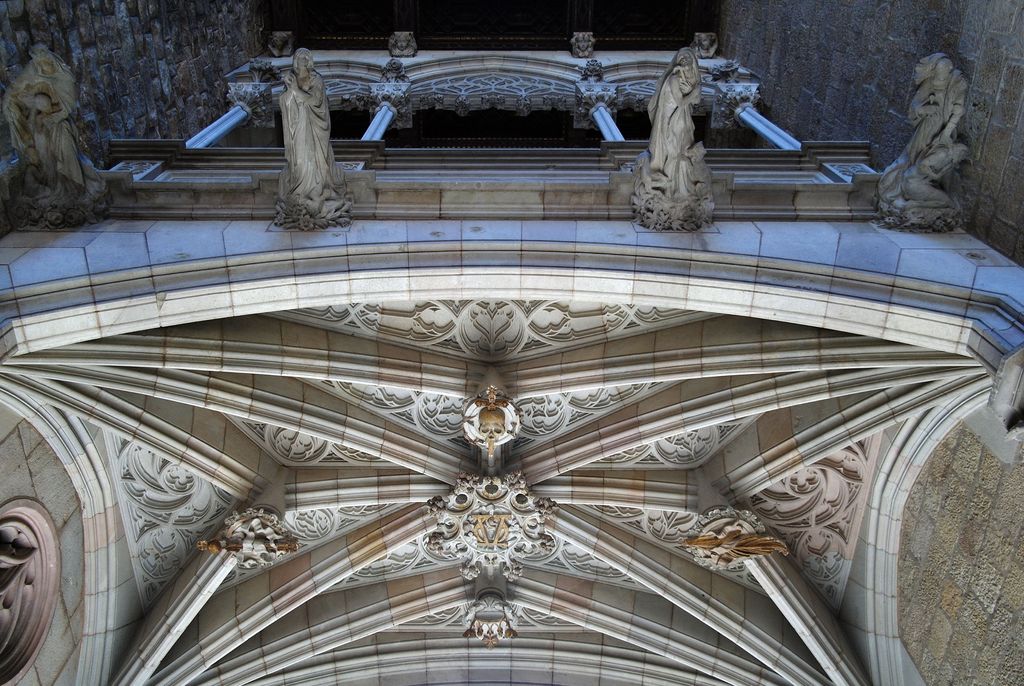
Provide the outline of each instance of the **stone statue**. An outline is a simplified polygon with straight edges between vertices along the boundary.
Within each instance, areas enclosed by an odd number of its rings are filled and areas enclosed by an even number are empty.
[[[701,82],[696,53],[692,48],[683,48],[677,52],[670,66],[657,82],[655,93],[647,106],[652,128],[648,150],[639,156],[635,169],[634,193],[632,199],[635,220],[645,227],[656,230],[698,230],[710,224],[714,205],[711,192],[711,174],[704,160],[705,150],[703,144],[694,140],[693,108],[701,99]]]
[[[714,58],[717,52],[718,46],[717,34],[713,32],[697,32],[694,36],[691,46],[695,51],[698,58],[705,59]]]
[[[313,58],[309,50],[301,47],[294,55],[292,68],[284,77],[286,89],[280,98],[286,163],[286,167],[280,176],[276,223],[285,228],[305,230],[325,229],[330,226],[347,226],[351,224],[352,201],[346,190],[343,174],[335,165],[330,140],[330,120],[327,98],[322,77],[314,68]]]
[[[964,112],[967,83],[962,73],[954,68],[950,59],[940,52],[919,60],[915,70],[916,91],[910,106],[909,119],[915,128],[912,138],[903,152],[883,173],[878,185],[878,207],[880,223],[885,227],[916,232],[953,230],[962,224],[958,203],[949,195],[949,187],[956,167],[968,155],[968,147],[956,140],[956,127]]]
[[[76,90],[70,69],[64,62],[44,46],[37,44],[30,49],[31,61],[11,84],[4,96],[3,109],[10,128],[11,138],[19,159],[12,172],[8,173],[7,191],[13,200],[9,209],[11,224],[18,228],[66,229],[95,221],[105,213],[105,185],[90,161],[80,153],[78,134],[72,119],[76,106]]]

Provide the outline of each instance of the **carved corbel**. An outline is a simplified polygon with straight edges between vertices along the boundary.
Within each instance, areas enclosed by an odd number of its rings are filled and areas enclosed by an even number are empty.
[[[596,41],[593,32],[574,32],[570,42],[572,56],[578,58],[591,58],[593,54]]]
[[[418,49],[414,35],[412,31],[394,31],[389,38],[389,54],[393,57],[411,57],[417,55]]]
[[[258,128],[270,127],[274,125],[271,85],[267,83],[241,83],[235,82],[228,85],[227,99],[233,105],[243,108],[249,116],[244,126],[260,127]]]
[[[756,106],[760,100],[759,84],[719,84],[713,103],[712,122],[712,128],[720,129],[737,128],[740,124],[736,116],[742,106]]]
[[[409,97],[410,83],[406,82],[384,82],[370,85],[370,95],[377,109],[383,105],[389,106],[395,110],[395,118],[392,126],[396,128],[408,128],[412,126],[412,110]]]
[[[769,555],[775,551],[788,556],[789,550],[784,542],[766,533],[766,528],[752,512],[728,507],[711,509],[700,517],[683,542],[683,546],[692,554],[696,563],[711,569],[739,569],[745,560]]]
[[[574,112],[574,128],[595,128],[591,115],[592,110],[599,105],[603,105],[613,114],[618,110],[617,85],[601,81],[587,80],[581,80],[576,83],[576,108]]]

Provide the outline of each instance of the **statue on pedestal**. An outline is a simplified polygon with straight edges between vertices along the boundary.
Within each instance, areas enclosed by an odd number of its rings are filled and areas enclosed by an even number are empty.
[[[915,69],[916,91],[910,106],[909,120],[916,127],[913,136],[901,155],[885,170],[879,182],[877,198],[880,224],[888,228],[919,232],[939,232],[953,230],[961,225],[961,216],[958,204],[949,194],[949,186],[957,166],[968,155],[968,147],[956,140],[956,127],[964,112],[967,88],[966,80],[960,71],[955,69],[950,59],[941,52],[920,59]]]
[[[335,164],[330,141],[330,118],[326,93],[322,77],[314,68],[312,54],[304,47],[295,52],[292,69],[284,77],[286,89],[279,99],[282,116],[286,166],[280,176],[275,223],[286,228],[304,230],[324,229],[331,226],[345,227],[351,224],[352,199],[347,192],[343,174]]]
[[[30,49],[31,61],[13,81],[4,96],[3,109],[10,128],[12,141],[18,154],[18,162],[8,173],[7,191],[12,201],[8,210],[10,223],[16,228],[65,229],[96,221],[106,212],[105,185],[90,161],[81,154],[78,135],[72,120],[76,105],[76,90],[70,69],[63,61],[44,46],[37,44]]]
[[[650,229],[696,231],[710,224],[714,205],[711,190],[711,174],[704,160],[705,150],[703,144],[694,140],[693,108],[701,99],[701,80],[696,53],[692,48],[683,48],[677,52],[673,62],[659,80],[648,107],[652,128],[648,150],[639,156],[635,169],[634,192],[632,202],[636,222]]]

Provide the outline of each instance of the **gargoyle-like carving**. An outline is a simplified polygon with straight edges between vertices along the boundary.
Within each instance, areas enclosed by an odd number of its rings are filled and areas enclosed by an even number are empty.
[[[8,219],[13,228],[66,229],[97,221],[106,213],[106,188],[92,164],[80,151],[78,134],[72,118],[76,109],[76,90],[70,68],[45,46],[37,44],[30,49],[31,61],[12,82],[3,98],[3,108],[10,127],[11,138],[19,159],[7,176],[6,193],[11,200]]]
[[[418,50],[414,35],[412,31],[396,31],[391,34],[388,41],[389,54],[393,57],[411,57],[416,55]]]
[[[699,59],[707,59],[714,58],[718,49],[718,41],[717,34],[713,32],[696,32],[691,45]]]
[[[593,32],[574,32],[570,40],[571,54],[577,58],[592,58],[596,41]]]
[[[283,57],[292,55],[294,48],[294,36],[292,31],[275,31],[270,33],[268,40],[268,51],[275,57]]]
[[[968,154],[968,147],[957,140],[956,127],[964,112],[967,83],[961,72],[953,67],[951,60],[941,52],[920,59],[915,70],[916,91],[910,106],[909,120],[916,127],[912,138],[902,153],[883,173],[878,186],[878,207],[880,223],[887,228],[918,232],[937,232],[953,230],[961,225],[961,212],[956,200],[948,193],[957,166]]]
[[[738,569],[746,559],[770,555],[773,551],[788,555],[789,549],[781,540],[766,534],[764,525],[749,511],[730,508],[717,508],[701,516],[682,543],[694,556],[695,561],[708,568]]]
[[[522,575],[522,557],[544,551],[554,551],[555,539],[545,531],[545,522],[555,506],[550,499],[536,497],[528,487],[521,473],[515,472],[502,477],[488,477],[460,474],[449,496],[435,496],[427,504],[438,522],[437,529],[428,536],[427,548],[435,554],[460,557],[464,560],[461,568],[464,578],[475,579],[486,569],[498,570],[510,581]]]
[[[639,156],[635,170],[634,191],[632,198],[635,221],[647,228],[657,230],[678,230],[695,231],[710,224],[713,207],[710,172],[704,160],[705,151],[702,143],[695,142],[692,109],[701,97],[701,81],[696,54],[692,48],[684,48],[678,51],[672,63],[659,80],[655,93],[648,106],[652,129],[648,150]]]
[[[292,70],[283,77],[287,88],[280,98],[284,137],[286,166],[280,177],[275,222],[284,228],[304,230],[324,229],[330,226],[344,227],[351,224],[352,199],[347,192],[343,174],[335,165],[330,140],[330,119],[323,79],[314,68],[312,54],[304,47],[294,54]]]
[[[225,526],[216,539],[197,541],[197,548],[215,554],[222,551],[233,553],[237,557],[239,569],[250,569],[261,566],[269,566],[279,558],[298,549],[298,541],[286,531],[275,515],[266,512],[262,509],[249,508],[240,514],[236,512],[225,520]]]

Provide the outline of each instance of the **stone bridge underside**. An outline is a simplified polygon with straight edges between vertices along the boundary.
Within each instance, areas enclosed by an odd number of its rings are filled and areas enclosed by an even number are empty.
[[[398,243],[360,254],[357,229],[284,257],[270,249],[198,260],[188,254],[198,231],[229,231],[227,224],[112,222],[81,238],[86,246],[128,229],[145,235],[152,260],[162,241],[178,246],[164,264],[81,274],[47,272],[44,260],[17,262],[60,245],[25,247],[11,264],[18,310],[5,332],[1,400],[32,420],[63,458],[82,497],[87,523],[85,668],[101,683],[135,684],[528,683],[856,684],[900,683],[896,613],[884,604],[896,588],[888,562],[898,546],[899,490],[951,422],[985,402],[1001,355],[1019,335],[1011,298],[992,285],[1013,283],[976,273],[973,288],[840,267],[785,257],[731,255],[732,278],[696,276],[698,262],[715,260],[714,248],[650,247],[651,255],[694,267],[682,286],[669,274],[648,283],[662,294],[639,295],[642,276],[656,262],[613,233],[574,253],[607,251],[601,268],[548,266],[545,275],[532,275],[525,264],[559,248],[555,222],[545,244],[518,242],[517,261],[485,267],[437,266],[460,255],[439,250],[431,267],[401,269],[382,260]],[[480,472],[481,455],[462,435],[463,406],[496,377],[521,410],[522,431],[497,453],[501,471],[521,470],[534,495],[556,503],[546,526],[556,545],[522,556],[523,575],[507,584],[520,635],[491,650],[461,633],[475,591],[459,570],[460,561],[425,544],[438,522],[425,503],[449,492],[461,472]],[[753,511],[791,550],[722,572],[700,566],[681,543],[702,512],[725,504]],[[254,504],[277,512],[300,546],[269,568],[230,569],[196,547],[232,512]],[[938,236],[894,245],[898,252],[930,251],[932,259],[963,259],[963,236]],[[863,225],[838,235],[831,225],[807,224],[806,231],[866,245],[894,234]],[[461,257],[493,250],[501,263],[514,241],[486,236]],[[767,248],[786,226],[752,225]],[[248,237],[287,237],[236,221]],[[714,234],[737,250],[737,224]],[[321,260],[315,278],[298,275],[305,259]],[[863,284],[889,283],[885,302]],[[292,275],[286,288],[273,272],[286,267]],[[815,317],[816,300],[834,308]],[[745,258],[762,267],[741,272]]]

